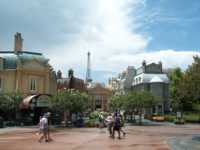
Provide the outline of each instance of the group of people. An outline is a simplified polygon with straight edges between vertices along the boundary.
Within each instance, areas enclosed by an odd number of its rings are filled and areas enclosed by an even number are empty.
[[[121,133],[122,131],[124,137],[126,134],[126,133],[122,128],[124,125],[124,121],[123,117],[119,112],[115,112],[112,116],[112,114],[109,114],[105,120],[107,125],[110,136],[110,137],[115,138],[115,134],[116,130],[118,134],[118,139],[121,139]]]
[[[38,124],[39,128],[39,133],[40,137],[38,141],[38,142],[42,142],[43,139],[45,139],[45,142],[48,142],[52,140],[52,138],[50,136],[50,115],[52,115],[48,112],[49,113],[46,113],[42,116],[40,116],[40,119]]]
[[[111,138],[115,138],[115,133],[117,130],[118,136],[118,138],[121,139],[121,133],[122,131],[124,138],[126,134],[125,132],[122,128],[124,125],[124,121],[123,116],[118,112],[113,113],[115,114],[109,114],[105,120],[104,119],[103,117],[100,117],[100,122],[104,122],[104,120],[108,128],[109,134]],[[46,113],[42,116],[41,116],[38,124],[39,128],[39,133],[40,137],[38,141],[38,142],[42,142],[44,138],[45,142],[53,141],[52,140],[52,138],[50,136],[50,113]],[[103,128],[103,123],[99,125],[100,128]]]

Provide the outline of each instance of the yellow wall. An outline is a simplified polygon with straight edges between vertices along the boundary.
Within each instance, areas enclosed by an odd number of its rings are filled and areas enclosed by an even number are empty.
[[[34,60],[33,61],[22,63],[24,64],[20,64],[20,67],[18,66],[17,70],[4,70],[0,71],[0,76],[3,80],[3,92],[13,92],[18,91],[26,95],[35,94],[55,94],[57,89],[56,79],[55,79],[51,76],[51,72],[49,67],[48,65],[44,65]],[[35,91],[31,91],[30,88],[30,82],[31,78],[34,78],[36,81],[36,89]]]
[[[14,70],[5,70],[7,71],[2,70],[1,72],[0,70],[0,76],[2,80],[2,82],[3,88],[2,86],[3,92],[13,92],[15,91],[16,81],[16,71]]]

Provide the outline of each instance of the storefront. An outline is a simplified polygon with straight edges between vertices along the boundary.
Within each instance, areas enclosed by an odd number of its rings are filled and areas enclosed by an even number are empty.
[[[21,110],[21,117],[23,118],[23,122],[26,124],[37,124],[39,121],[40,116],[45,115],[43,114],[49,111],[50,100],[51,96],[47,94],[39,94],[37,95],[31,95],[24,98],[20,106]]]

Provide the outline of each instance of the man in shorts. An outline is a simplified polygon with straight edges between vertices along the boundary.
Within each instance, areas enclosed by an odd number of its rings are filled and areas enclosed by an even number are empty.
[[[48,132],[48,121],[46,115],[45,115],[40,119],[40,123],[38,124],[40,124],[40,128],[42,132],[42,135],[41,135],[39,140],[37,141],[42,142],[43,139],[45,139],[45,142],[48,142],[48,136],[47,138],[48,134],[47,136]]]

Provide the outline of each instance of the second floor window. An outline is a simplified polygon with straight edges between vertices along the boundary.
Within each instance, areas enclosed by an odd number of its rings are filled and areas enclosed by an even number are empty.
[[[35,79],[31,79],[30,84],[30,89],[31,91],[35,91],[36,89],[36,80]]]

